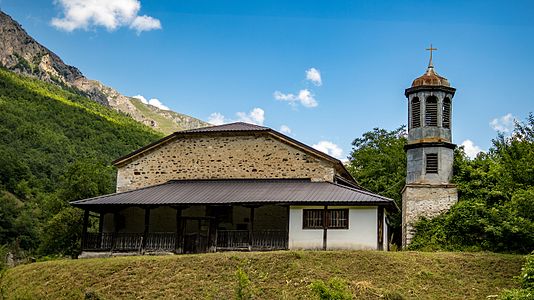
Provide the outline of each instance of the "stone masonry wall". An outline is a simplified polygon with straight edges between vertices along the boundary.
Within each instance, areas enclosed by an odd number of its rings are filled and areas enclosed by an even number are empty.
[[[217,179],[240,178],[310,178],[315,181],[333,181],[335,172],[333,163],[321,159],[269,136],[257,134],[259,135],[233,136],[193,136],[179,138],[148,153],[118,168],[117,181],[117,193],[162,183],[175,179]]]
[[[415,233],[414,224],[422,217],[432,218],[449,210],[451,206],[457,202],[458,198],[457,190],[454,185],[432,186],[426,185],[416,186],[418,185],[407,185],[404,190],[402,196],[402,223],[403,239],[402,243],[403,247],[409,245]]]

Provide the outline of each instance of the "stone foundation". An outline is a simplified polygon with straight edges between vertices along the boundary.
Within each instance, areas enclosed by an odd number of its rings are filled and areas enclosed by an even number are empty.
[[[457,189],[455,185],[449,184],[438,185],[418,184],[407,184],[404,189],[402,195],[402,244],[403,248],[409,245],[415,233],[414,225],[421,217],[432,218],[437,216],[449,210],[451,206],[455,204],[458,200]]]

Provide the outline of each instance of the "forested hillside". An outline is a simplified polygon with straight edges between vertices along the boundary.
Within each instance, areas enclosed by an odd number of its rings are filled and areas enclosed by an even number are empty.
[[[110,165],[111,161],[161,137],[161,134],[108,107],[103,106],[80,95],[75,92],[62,89],[55,85],[15,74],[0,68],[0,244],[13,249],[31,250],[32,253],[49,254],[77,248],[72,243],[72,236],[79,225],[79,213],[67,205],[68,201],[107,193],[114,192],[115,171]]]

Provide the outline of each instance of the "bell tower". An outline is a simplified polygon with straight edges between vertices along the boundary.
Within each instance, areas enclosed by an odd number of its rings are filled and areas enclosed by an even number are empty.
[[[456,186],[450,183],[453,173],[453,153],[456,145],[452,143],[452,102],[456,89],[452,87],[447,79],[437,74],[433,65],[432,54],[436,49],[431,46],[427,49],[430,53],[430,60],[425,74],[414,80],[410,88],[405,89],[405,95],[408,101],[408,142],[405,148],[407,155],[407,172],[406,183],[402,193],[402,242],[403,248],[410,244],[414,232],[414,223],[421,217],[432,218],[448,210],[458,199]]]

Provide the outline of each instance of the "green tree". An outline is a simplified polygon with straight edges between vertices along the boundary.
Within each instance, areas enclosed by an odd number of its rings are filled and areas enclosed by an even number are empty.
[[[353,147],[349,159],[348,170],[361,186],[371,191],[394,200],[399,208],[402,207],[402,197],[401,192],[405,184],[406,172],[406,154],[404,148],[407,142],[405,125],[394,130],[388,131],[383,129],[375,128],[371,131],[365,132],[361,138],[357,138],[352,142]],[[400,238],[401,218],[400,212],[390,214],[390,222],[393,231],[397,233],[396,236],[397,242]]]
[[[411,249],[430,250],[481,250],[501,252],[513,252],[528,253],[534,249],[534,118],[531,113],[525,122],[517,122],[514,130],[510,136],[500,134],[494,139],[492,148],[485,154],[481,154],[471,161],[460,148],[456,152],[454,170],[454,180],[459,190],[459,202],[448,212],[431,220],[421,220],[416,226],[416,234],[411,245]]]

